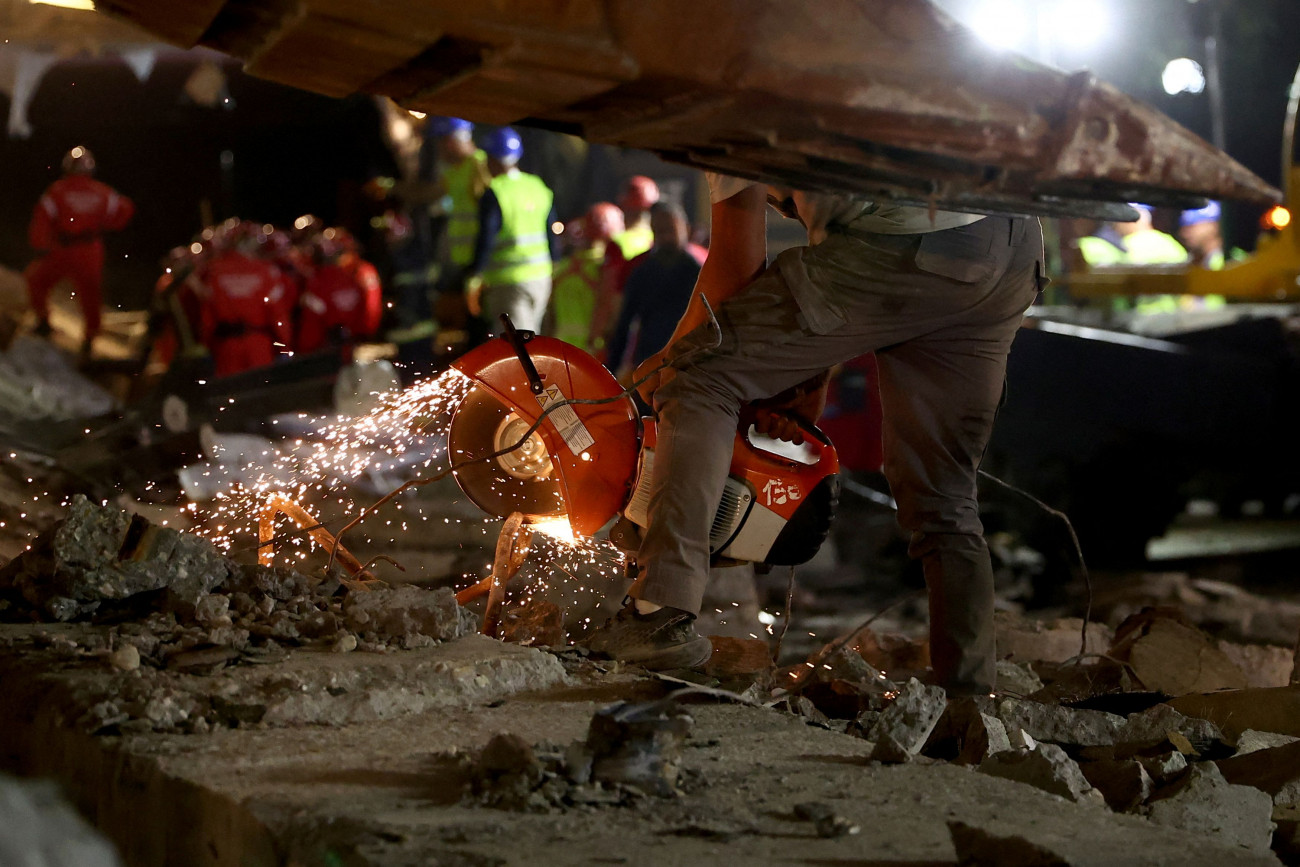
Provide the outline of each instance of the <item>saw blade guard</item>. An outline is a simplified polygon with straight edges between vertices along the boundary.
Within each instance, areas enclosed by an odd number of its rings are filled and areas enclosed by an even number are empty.
[[[453,473],[463,492],[483,509],[502,517],[519,510],[532,521],[566,517],[575,535],[592,536],[626,504],[635,478],[640,441],[640,421],[632,398],[624,396],[614,376],[590,354],[559,339],[518,333],[540,383],[540,394],[514,345],[500,336],[463,355],[451,366],[475,382],[475,387],[454,413],[451,427],[453,467],[465,466]],[[612,399],[601,405],[567,405],[553,411],[520,447],[498,458],[467,465],[519,440],[547,407],[568,399]]]

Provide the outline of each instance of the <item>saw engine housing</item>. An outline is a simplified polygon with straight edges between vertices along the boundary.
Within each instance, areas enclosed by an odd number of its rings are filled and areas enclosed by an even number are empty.
[[[458,486],[480,509],[503,518],[517,511],[533,522],[565,518],[576,536],[591,536],[620,514],[637,527],[647,527],[656,438],[655,421],[642,418],[613,375],[591,355],[565,342],[508,328],[507,333],[462,356],[452,366],[475,383],[453,415],[448,449]],[[732,462],[710,532],[710,549],[716,561],[797,564],[812,558],[828,534],[839,491],[837,453],[827,437],[812,426],[805,430],[805,447],[764,446],[751,436],[747,422],[735,438]],[[529,437],[523,436],[547,408],[561,402]]]

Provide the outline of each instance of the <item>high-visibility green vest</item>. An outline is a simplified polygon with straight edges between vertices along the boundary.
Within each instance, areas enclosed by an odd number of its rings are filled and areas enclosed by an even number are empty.
[[[1124,260],[1126,252],[1104,238],[1094,236],[1085,236],[1079,238],[1077,242],[1079,250],[1085,262],[1092,267],[1121,264]]]
[[[1141,265],[1178,264],[1188,262],[1188,253],[1174,237],[1166,233],[1152,229],[1133,233],[1124,237],[1124,243],[1127,253],[1124,264]]]
[[[613,236],[612,240],[618,245],[625,261],[630,261],[637,256],[648,251],[653,245],[653,232],[648,225],[638,225],[629,228]]]
[[[556,263],[553,277],[551,301],[553,320],[554,336],[578,347],[587,349],[605,252],[602,244],[599,248],[590,248],[578,251]]]
[[[478,228],[478,209],[481,190],[475,181],[485,173],[486,155],[482,150],[476,150],[473,155],[464,159],[456,165],[445,166],[442,173],[443,181],[450,203],[448,214],[447,236],[449,256],[451,263],[464,269],[473,261]]]
[[[493,178],[489,186],[498,201],[502,215],[502,224],[482,278],[485,286],[514,285],[550,277],[552,270],[549,240],[550,227],[548,221],[554,194],[539,177],[514,170]]]

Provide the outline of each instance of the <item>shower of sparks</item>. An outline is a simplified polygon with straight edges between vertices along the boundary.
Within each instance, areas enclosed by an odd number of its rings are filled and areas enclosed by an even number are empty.
[[[480,519],[448,517],[432,503],[400,495],[376,510],[375,502],[411,480],[433,477],[448,470],[447,438],[454,411],[475,384],[470,378],[452,369],[436,377],[381,397],[376,410],[357,418],[322,420],[312,432],[250,453],[221,454],[220,443],[205,477],[214,477],[224,484],[210,501],[188,504],[196,532],[228,552],[237,553],[256,544],[259,516],[271,501],[281,496],[305,508],[334,534],[361,516],[342,544],[366,544],[375,549],[410,546],[411,541],[445,532],[450,524],[470,524],[483,549],[492,549],[500,516],[484,514]],[[576,536],[565,517],[530,522],[534,540],[526,568],[528,578],[509,590],[508,605],[523,604],[561,584],[563,593],[583,608],[593,607],[624,574],[625,558],[610,542]],[[322,551],[307,529],[281,517],[277,530],[273,561],[291,567]],[[491,562],[484,562],[478,573],[460,576],[469,584],[491,572]],[[358,500],[358,488],[374,495]]]
[[[220,452],[210,456],[222,469],[211,468],[208,472],[227,472],[234,479],[209,502],[189,505],[197,523],[195,531],[228,552],[256,532],[257,519],[267,498],[279,494],[306,506],[334,531],[359,514],[365,505],[347,495],[348,488],[366,481],[372,487],[395,487],[408,476],[432,475],[446,468],[446,435],[453,411],[472,386],[472,381],[455,370],[380,397],[378,407],[365,416],[324,421],[310,434],[273,445],[256,454],[239,454],[233,467]],[[393,543],[431,517],[398,501],[392,510],[369,516],[375,525],[364,527],[363,536],[372,543]],[[306,559],[311,543],[296,535],[293,559]]]

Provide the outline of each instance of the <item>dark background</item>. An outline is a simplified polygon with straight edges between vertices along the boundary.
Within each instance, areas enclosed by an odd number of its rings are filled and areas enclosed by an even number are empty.
[[[58,177],[60,156],[73,144],[84,143],[96,154],[100,178],[136,200],[140,212],[130,229],[110,240],[105,300],[111,305],[137,307],[145,305],[163,252],[190,239],[202,226],[203,201],[217,221],[229,215],[284,225],[308,211],[355,229],[364,223],[365,203],[359,189],[368,178],[396,171],[379,129],[380,114],[371,98],[329,99],[245,76],[234,63],[225,63],[230,103],[209,108],[192,103],[182,89],[198,61],[193,53],[163,52],[147,83],[139,83],[126,65],[112,56],[61,62],[45,75],[28,112],[34,132],[29,140],[0,139],[0,264],[20,270],[31,259],[25,236],[30,210],[46,185]],[[1100,45],[1076,50],[1065,44],[1052,45],[1053,61],[1065,68],[1091,68],[1103,78],[1161,110],[1208,139],[1211,131],[1208,94],[1167,96],[1159,81],[1168,60],[1185,55],[1206,64],[1203,47],[1211,1],[1223,3],[1221,57],[1228,152],[1267,180],[1280,184],[1281,136],[1288,88],[1300,61],[1300,1],[1285,0],[1104,0],[1111,16],[1108,34]],[[622,176],[643,171],[667,182],[671,194],[689,205],[694,201],[694,174],[644,154],[594,147],[576,155],[541,132],[527,131],[524,169],[538,172],[555,187],[561,219],[577,216],[593,201],[614,199]],[[1231,244],[1252,248],[1260,210],[1225,202],[1225,231]],[[941,4],[959,18],[975,13],[981,0],[946,0]],[[0,94],[0,112],[8,111],[8,98]]]

